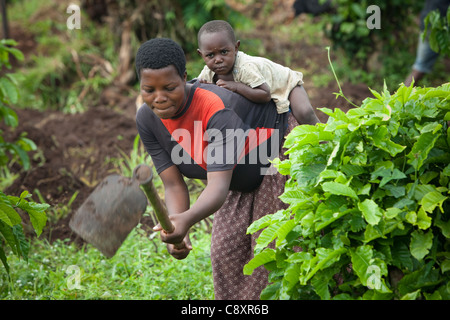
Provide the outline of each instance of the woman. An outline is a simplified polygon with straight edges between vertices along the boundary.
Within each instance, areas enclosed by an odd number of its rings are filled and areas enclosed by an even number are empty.
[[[283,191],[286,178],[278,174],[270,175],[265,171],[269,166],[268,158],[277,156],[288,125],[288,114],[277,114],[272,102],[257,105],[239,95],[215,85],[186,81],[185,57],[181,47],[172,40],[159,38],[147,41],[139,49],[136,56],[136,68],[140,83],[141,93],[144,104],[138,111],[136,121],[139,134],[164,185],[166,206],[175,229],[170,235],[157,226],[154,230],[161,231],[161,239],[167,243],[170,254],[179,259],[184,259],[192,248],[188,235],[189,227],[214,213],[211,249],[215,299],[258,299],[262,289],[267,285],[267,273],[262,266],[250,276],[243,276],[243,266],[253,257],[254,238],[246,233],[249,224],[267,214],[273,213],[286,206],[277,198]],[[189,193],[183,177],[205,179],[207,183],[205,188],[194,204],[190,208]],[[172,245],[183,242],[182,248]],[[296,123],[293,117],[289,123]]]

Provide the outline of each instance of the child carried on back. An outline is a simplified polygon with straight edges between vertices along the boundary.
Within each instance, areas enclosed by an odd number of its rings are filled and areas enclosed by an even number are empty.
[[[303,74],[262,57],[250,56],[239,50],[240,41],[236,39],[234,31],[228,22],[221,20],[213,20],[203,25],[198,34],[198,53],[206,64],[198,78],[202,82],[212,83],[242,95],[254,102],[263,103],[273,99],[278,113],[291,112],[299,124],[315,124],[319,121],[313,110],[303,86]]]

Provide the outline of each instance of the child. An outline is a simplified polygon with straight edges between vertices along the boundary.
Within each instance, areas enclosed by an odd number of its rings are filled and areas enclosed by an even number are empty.
[[[283,113],[291,110],[293,115],[299,124],[309,124],[313,125],[319,121],[313,110],[303,86],[302,73],[295,71],[262,57],[253,57],[239,51],[240,41],[236,41],[234,31],[228,22],[220,20],[214,20],[204,24],[198,32],[198,53],[207,64],[198,77],[199,81],[212,83],[238,93],[250,100],[257,103],[263,103],[273,99],[276,105],[278,113]]]

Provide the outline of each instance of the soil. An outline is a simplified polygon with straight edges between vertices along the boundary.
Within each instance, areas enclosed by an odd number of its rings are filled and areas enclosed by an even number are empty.
[[[66,216],[56,221],[50,218],[41,237],[51,240],[68,238],[74,241],[81,241],[69,228],[68,223],[72,215],[80,206],[101,180],[111,173],[117,173],[117,169],[109,159],[121,157],[120,150],[126,153],[131,152],[137,132],[134,119],[136,110],[135,98],[121,92],[110,86],[103,93],[99,104],[91,106],[85,112],[78,114],[66,114],[56,111],[41,111],[19,108],[15,109],[19,118],[19,126],[13,131],[0,124],[0,130],[3,130],[7,141],[11,141],[22,132],[26,132],[28,137],[36,143],[38,151],[30,154],[32,158],[32,169],[26,172],[20,171],[18,166],[13,168],[20,176],[5,192],[12,195],[19,195],[24,189],[33,194],[34,201],[39,201],[35,190],[38,190],[47,203],[54,207],[68,207],[69,211]],[[314,108],[326,107],[332,109],[338,107],[347,110],[350,106],[343,98],[336,99],[334,92],[339,92],[336,84],[333,80],[327,87],[317,88],[304,84]],[[357,104],[371,95],[366,85],[343,84],[344,94]],[[19,41],[18,48],[27,55],[32,53],[36,45],[34,38],[28,34],[20,34],[20,28],[16,27],[12,28],[13,37]],[[278,40],[276,50],[285,53],[294,50],[302,50],[310,56],[317,56],[315,47],[307,44],[294,48],[289,44]],[[322,58],[314,61],[326,70],[329,63],[321,46]],[[322,112],[316,111],[320,120],[324,122],[328,119]],[[267,51],[271,51],[270,39],[264,42]],[[68,203],[77,192],[77,196],[69,208]],[[25,220],[25,230],[32,231]],[[262,34],[254,36],[265,36]]]

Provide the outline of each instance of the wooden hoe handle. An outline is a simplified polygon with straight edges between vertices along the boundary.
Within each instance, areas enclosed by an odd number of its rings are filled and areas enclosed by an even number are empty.
[[[155,212],[157,219],[161,226],[166,232],[170,233],[174,231],[174,227],[171,221],[170,221],[166,206],[159,196],[157,191],[152,181],[153,173],[150,167],[146,165],[142,164],[136,167],[133,171],[133,177],[139,181],[142,189],[146,195],[150,202]],[[173,245],[178,249],[181,249],[185,247],[184,241],[181,243]]]

